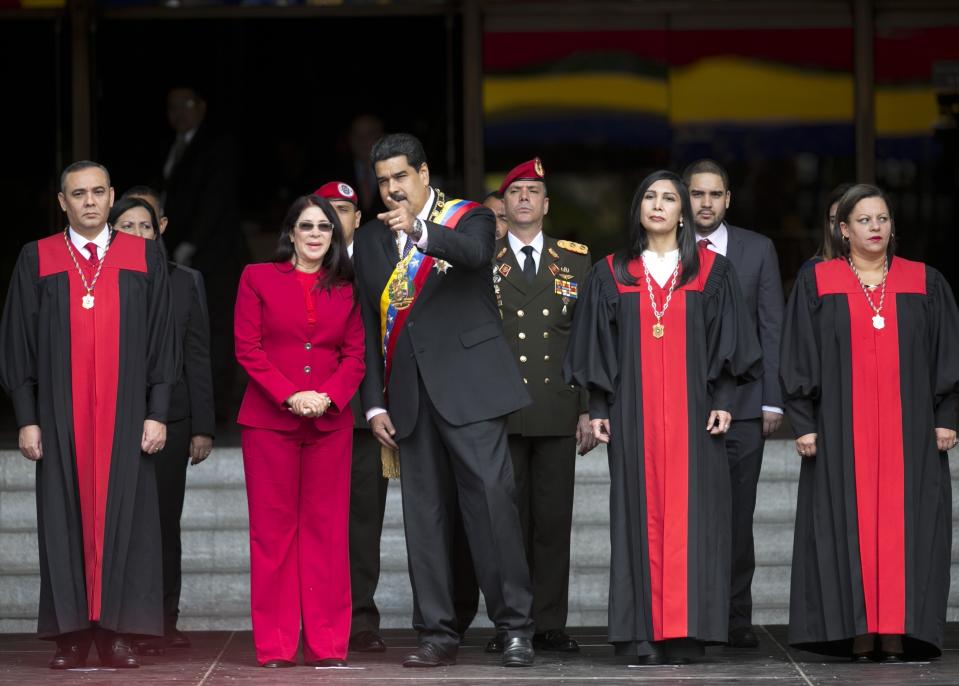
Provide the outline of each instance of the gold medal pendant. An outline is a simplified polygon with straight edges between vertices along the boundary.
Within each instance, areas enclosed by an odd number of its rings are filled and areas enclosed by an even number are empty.
[[[664,325],[658,322],[652,326],[652,333],[655,339],[659,339],[663,337],[665,332]]]
[[[94,296],[88,292],[87,294],[82,297],[82,307],[88,310],[94,308]]]
[[[885,325],[885,321],[883,316],[876,314],[872,319],[872,323],[874,328],[878,330],[883,329]]]

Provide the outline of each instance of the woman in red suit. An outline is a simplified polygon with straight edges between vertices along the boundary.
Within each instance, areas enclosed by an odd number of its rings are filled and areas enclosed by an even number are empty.
[[[253,632],[258,663],[265,667],[293,667],[302,627],[305,663],[314,666],[344,666],[351,620],[348,540],[350,465],[353,420],[349,405],[364,373],[364,332],[353,288],[353,272],[336,212],[326,199],[305,195],[295,201],[286,215],[274,262],[247,266],[241,277],[235,309],[235,353],[250,379],[239,414],[250,521],[251,597]]]

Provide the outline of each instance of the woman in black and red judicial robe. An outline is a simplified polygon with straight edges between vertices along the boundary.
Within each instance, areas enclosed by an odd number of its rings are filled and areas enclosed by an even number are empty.
[[[641,664],[680,663],[702,655],[704,644],[727,641],[730,570],[730,485],[723,436],[732,420],[728,410],[737,379],[750,380],[761,374],[760,349],[731,264],[723,256],[696,246],[687,189],[678,176],[659,171],[644,179],[632,201],[629,247],[596,263],[580,295],[565,364],[566,380],[589,389],[590,419],[598,439],[607,443],[611,481],[611,568],[609,610],[609,639],[619,655],[638,656]]]
[[[788,304],[782,340],[781,376],[787,412],[796,435],[801,465],[792,571],[789,642],[799,648],[825,654],[890,660],[939,656],[942,644],[950,579],[951,513],[951,479],[945,451],[955,446],[959,383],[959,313],[950,287],[936,269],[894,256],[893,218],[882,191],[872,186],[856,185],[839,201],[836,257],[801,272]]]

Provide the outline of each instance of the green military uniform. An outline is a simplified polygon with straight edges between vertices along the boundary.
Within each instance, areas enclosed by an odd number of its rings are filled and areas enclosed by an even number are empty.
[[[579,288],[592,265],[587,246],[567,241],[559,241],[545,235],[536,276],[529,282],[506,237],[497,241],[493,269],[494,286],[507,342],[511,348],[534,403],[508,416],[509,442],[517,490],[517,496],[533,584],[533,615],[538,634],[558,629],[565,629],[568,605],[569,555],[576,447],[575,434],[579,415],[587,411],[586,393],[564,383],[562,369]]]

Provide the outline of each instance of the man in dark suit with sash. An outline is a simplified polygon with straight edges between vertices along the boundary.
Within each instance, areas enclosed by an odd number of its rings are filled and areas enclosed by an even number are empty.
[[[475,552],[476,575],[493,622],[507,637],[503,655],[504,666],[530,666],[533,662],[530,580],[525,557],[506,436],[506,415],[531,402],[504,338],[493,290],[490,266],[494,249],[494,218],[489,210],[469,201],[451,199],[429,185],[430,175],[421,143],[409,134],[391,134],[377,141],[371,155],[381,196],[388,209],[356,233],[354,256],[367,342],[367,373],[361,387],[362,402],[373,433],[386,448],[398,450],[411,584],[415,598],[413,624],[419,635],[419,647],[402,661],[407,667],[430,667],[454,663],[460,637],[456,624],[450,551],[455,508],[459,502],[470,547]]]
[[[731,412],[733,420],[726,437],[732,495],[732,555],[729,644],[738,648],[758,647],[758,639],[752,627],[751,583],[755,568],[753,518],[765,439],[777,430],[782,420],[783,405],[779,383],[779,352],[784,302],[777,256],[771,239],[758,233],[726,224],[723,220],[731,198],[727,173],[718,163],[705,159],[691,163],[684,172],[683,177],[689,189],[698,242],[711,250],[727,257],[735,268],[747,308],[755,325],[763,355],[763,377],[738,388]]]

